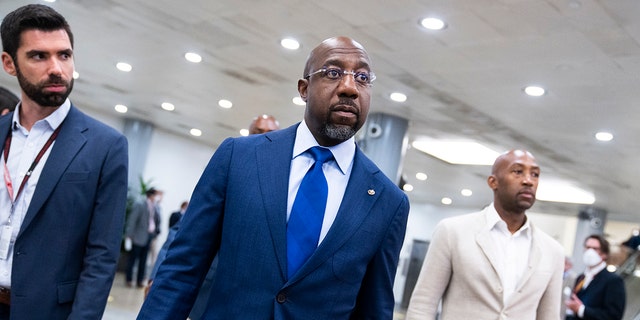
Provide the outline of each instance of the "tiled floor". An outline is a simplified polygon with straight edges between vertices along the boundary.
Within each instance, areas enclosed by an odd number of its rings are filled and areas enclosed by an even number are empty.
[[[105,311],[103,318],[103,320],[130,320],[135,319],[143,301],[143,289],[125,287],[124,274],[119,272],[116,276]],[[394,320],[400,320],[404,319],[404,312],[395,312],[394,316]]]

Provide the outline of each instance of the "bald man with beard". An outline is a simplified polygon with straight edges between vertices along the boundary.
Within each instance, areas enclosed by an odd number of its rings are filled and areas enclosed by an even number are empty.
[[[526,150],[512,150],[499,156],[492,167],[492,172],[487,181],[494,194],[493,203],[480,212],[444,219],[437,226],[410,302],[406,320],[435,319],[440,301],[442,305],[441,320],[495,319],[540,320],[559,319],[564,258],[563,250],[559,243],[535,227],[525,213],[534,203],[540,173],[540,169],[533,155]]]

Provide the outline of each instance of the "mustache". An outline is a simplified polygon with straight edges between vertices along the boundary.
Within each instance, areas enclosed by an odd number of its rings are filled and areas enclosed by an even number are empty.
[[[338,110],[339,111],[347,111],[355,113],[359,113],[358,111],[358,107],[354,100],[353,99],[345,98],[340,98],[339,101],[331,106],[331,110],[334,111]],[[344,107],[347,106],[349,107]],[[352,108],[347,108],[350,107]]]
[[[61,84],[62,85],[68,85],[68,82],[64,80],[61,76],[57,75],[49,75],[49,78],[42,84],[46,85],[50,85],[53,84],[57,85]]]

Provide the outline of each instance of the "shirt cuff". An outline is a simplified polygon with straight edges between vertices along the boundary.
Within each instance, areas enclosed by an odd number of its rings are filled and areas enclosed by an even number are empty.
[[[585,305],[584,304],[579,307],[578,312],[577,314],[579,318],[584,318]]]

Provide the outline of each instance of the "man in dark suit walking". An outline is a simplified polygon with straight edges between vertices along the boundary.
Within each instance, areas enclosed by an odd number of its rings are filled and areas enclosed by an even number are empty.
[[[151,247],[151,243],[160,232],[160,215],[157,209],[157,202],[156,198],[160,192],[154,188],[145,191],[145,199],[134,204],[125,224],[125,233],[126,241],[131,243],[131,253],[128,260],[126,270],[126,287],[132,287],[133,277],[133,270],[137,261],[138,264],[136,282],[138,288],[142,288],[146,285],[144,281],[146,273],[147,258]]]
[[[311,52],[298,85],[300,96],[307,104],[303,121],[288,128],[262,134],[225,140],[216,151],[196,187],[179,229],[139,314],[137,319],[185,319],[191,308],[199,286],[216,254],[219,262],[204,319],[392,319],[394,306],[393,285],[400,250],[403,241],[409,207],[407,196],[376,167],[357,147],[353,137],[366,120],[370,104],[371,82],[375,79],[368,54],[358,42],[346,37],[326,39]],[[316,181],[317,193],[305,198],[300,197],[313,187],[307,180]]]
[[[574,292],[566,303],[568,309],[572,311],[574,315],[567,315],[566,320],[582,319],[589,320],[618,320],[622,319],[624,312],[626,300],[626,296],[624,284],[622,278],[606,269],[606,261],[609,255],[610,250],[608,241],[600,235],[590,235],[585,241],[585,251],[583,257],[583,261],[586,266],[585,272],[576,278],[576,284],[574,287]]]
[[[66,20],[54,10],[44,5],[26,5],[4,16],[0,28],[3,50],[1,57],[4,70],[9,74],[17,77],[21,90],[21,101],[14,112],[0,118],[1,165],[4,170],[3,184],[0,188],[0,319],[101,319],[116,269],[120,246],[127,194],[127,142],[124,136],[107,126],[83,114],[67,99],[73,87],[74,56],[73,51],[73,36]]]

